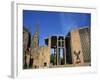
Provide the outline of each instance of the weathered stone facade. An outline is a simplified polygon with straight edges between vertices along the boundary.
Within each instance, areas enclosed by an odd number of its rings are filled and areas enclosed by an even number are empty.
[[[84,28],[73,30],[70,32],[69,31],[69,36],[68,34],[66,38],[67,40],[66,39],[67,43],[66,41],[67,49],[67,53],[66,53],[68,56],[71,55],[70,58],[72,60],[68,60],[73,62],[70,63],[77,65],[77,64],[81,65],[82,63],[82,65],[86,63],[89,63],[90,66],[91,62],[91,51],[90,47],[91,49],[90,38],[90,27],[86,27]]]
[[[49,46],[41,46],[40,48],[39,43],[39,39],[38,35],[39,37],[38,32],[36,32],[33,37],[31,47],[31,53],[33,60],[32,68],[33,67],[34,68],[38,68],[49,67],[50,61],[50,50]]]
[[[83,59],[83,55],[81,43],[79,34],[79,30],[75,30],[70,32],[71,40],[71,47],[72,59],[72,63],[75,64],[83,64],[84,63]]]
[[[31,39],[30,34],[27,29],[23,28],[23,68],[25,68],[29,67],[30,59],[30,41]]]
[[[32,40],[30,41],[30,34],[26,29],[23,29],[23,68],[26,68],[24,69],[29,68],[40,68],[49,67],[50,61],[50,46],[49,45],[47,46],[41,46],[40,48],[39,43],[39,35],[37,30],[33,36]],[[30,43],[28,42],[32,42]]]
[[[91,48],[90,50],[91,46],[90,34],[91,36],[90,32],[90,28],[83,28],[85,29],[80,29],[79,32],[81,42],[83,54],[84,60],[84,62],[91,62],[91,56],[90,58],[91,54]]]
[[[85,27],[87,28],[78,29],[70,31],[67,36],[51,36],[50,41],[51,39],[51,48],[54,50],[53,53],[55,57],[54,58],[54,65],[60,65],[73,64],[74,66],[83,65],[87,62],[88,63],[90,63],[91,59],[90,61],[91,56],[90,51],[91,53],[90,48],[90,29],[89,27]],[[46,39],[46,43],[48,46],[48,39]],[[60,55],[63,54],[63,55],[61,58]],[[63,50],[61,53],[61,49]],[[61,59],[62,57],[62,61]]]
[[[50,48],[49,50],[48,46],[41,46],[43,47],[39,47],[38,49],[38,53],[37,56],[38,54],[37,58],[34,58],[33,66],[36,66],[40,68],[47,67],[49,67],[50,61]]]
[[[31,40],[30,33],[27,31],[29,30],[23,29],[23,67],[24,69],[29,68],[49,68],[50,66],[51,49],[54,49],[54,53],[53,51],[54,57],[54,62],[53,66],[57,66],[62,65],[71,64],[75,66],[85,65],[83,64],[87,62],[90,63],[91,61],[90,40],[90,29],[89,27],[85,27],[87,28],[73,30],[69,32],[67,36],[50,36],[46,39],[45,40],[45,44],[47,45],[43,46],[39,46],[39,33],[37,29],[33,36]],[[62,57],[61,55],[62,53]]]

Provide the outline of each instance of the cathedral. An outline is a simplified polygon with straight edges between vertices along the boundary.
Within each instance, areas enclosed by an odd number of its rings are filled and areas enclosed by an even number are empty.
[[[23,28],[23,67],[24,69],[35,68],[49,68],[54,66],[65,65],[82,66],[90,66],[91,64],[91,59],[90,42],[90,27],[86,27],[84,28],[76,29],[71,31],[65,36],[49,36],[49,37],[45,39],[44,38],[45,44],[44,46],[39,46],[39,30],[37,29],[34,34],[32,38],[31,39],[31,35],[30,33],[27,29]],[[51,63],[51,54],[53,55],[53,60]],[[51,48],[53,50],[51,53]]]
[[[32,41],[30,38],[30,34],[29,36],[30,33],[25,29],[23,29],[23,56],[24,54],[23,60],[23,64],[24,62],[23,67],[24,69],[29,68],[44,68],[49,67],[50,61],[50,45],[47,46],[39,46],[39,34],[38,30],[36,30],[32,38]],[[49,43],[50,44],[50,40]],[[31,46],[28,46],[29,45]]]

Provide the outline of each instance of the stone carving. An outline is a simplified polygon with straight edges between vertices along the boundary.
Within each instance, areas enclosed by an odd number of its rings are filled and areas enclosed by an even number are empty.
[[[78,52],[74,51],[74,55],[76,56],[76,61],[77,65],[79,63],[81,63],[80,56],[80,49]]]

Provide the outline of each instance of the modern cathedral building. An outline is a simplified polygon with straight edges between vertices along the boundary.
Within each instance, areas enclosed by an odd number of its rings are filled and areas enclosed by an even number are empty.
[[[85,63],[89,63],[91,62],[91,58],[90,43],[90,27],[84,27],[86,28],[77,29],[72,31],[67,34],[69,35],[63,36],[51,36],[50,41],[51,39],[51,49],[53,49],[53,52],[55,57],[54,64],[57,65],[73,64],[81,64],[83,65]],[[48,39],[45,40],[46,44],[47,46],[48,44]],[[60,56],[63,55],[62,57]]]
[[[69,32],[66,36],[50,36],[46,39],[45,40],[45,45],[40,47],[39,44],[39,34],[37,30],[35,33],[31,41],[29,41],[28,40],[30,40],[29,37],[27,30],[26,32],[27,34],[26,35],[27,37],[29,39],[27,40],[26,38],[26,43],[25,40],[24,41],[25,37],[25,36],[23,36],[23,45],[25,49],[22,50],[24,50],[23,53],[25,57],[23,57],[24,64],[23,67],[26,68],[30,68],[28,67],[35,68],[41,68],[48,67],[48,69],[51,65],[50,58],[52,53],[53,55],[53,60],[54,60],[52,64],[52,66],[66,65],[71,64],[75,66],[82,66],[80,65],[85,66],[87,63],[87,66],[91,65],[91,52],[90,45],[91,47],[90,36],[90,27],[83,27],[85,28],[77,29],[73,30]],[[23,35],[24,35],[25,35],[25,30],[22,31],[24,31]],[[31,45],[30,47],[28,46]],[[32,43],[29,43],[30,42]]]

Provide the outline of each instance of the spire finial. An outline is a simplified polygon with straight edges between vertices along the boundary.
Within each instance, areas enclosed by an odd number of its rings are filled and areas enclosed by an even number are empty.
[[[37,22],[35,28],[35,32],[38,32],[39,34],[39,22]]]

